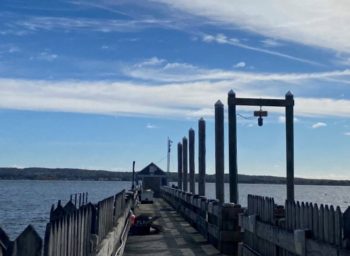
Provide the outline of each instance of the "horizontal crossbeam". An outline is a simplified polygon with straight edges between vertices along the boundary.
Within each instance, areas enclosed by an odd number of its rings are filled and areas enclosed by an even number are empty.
[[[232,104],[246,106],[264,106],[279,107],[294,106],[294,100],[290,99],[268,99],[248,98],[234,98]]]

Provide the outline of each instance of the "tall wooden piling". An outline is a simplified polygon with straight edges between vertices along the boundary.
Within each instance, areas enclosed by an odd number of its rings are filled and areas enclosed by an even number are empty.
[[[237,172],[238,174],[237,159],[237,133],[236,110],[236,106],[235,102],[236,96],[233,90],[230,90],[228,94],[228,125],[229,147],[229,184],[230,198],[230,202],[234,203],[238,203],[238,177]]]
[[[182,161],[183,163],[182,156],[182,145],[179,141],[177,150],[178,154],[178,187],[181,191],[182,189]]]
[[[198,191],[200,196],[205,196],[205,185],[206,165],[206,149],[205,138],[206,140],[205,119],[201,118],[198,123],[198,170],[199,174],[198,185]]]
[[[183,161],[183,166],[182,164],[183,172],[183,189],[184,191],[188,191],[188,182],[187,178],[188,166],[188,142],[186,136],[185,138],[184,136],[182,145]]]
[[[216,176],[216,199],[218,199],[222,204],[224,201],[224,107],[221,101],[220,100],[216,102],[215,107],[215,154]]]
[[[194,194],[195,194],[195,133],[193,129],[191,128],[189,131],[189,174],[190,188],[190,192]]]
[[[289,201],[293,201],[294,199],[294,119],[294,109],[293,111],[294,105],[294,98],[293,94],[289,91],[286,95],[285,98],[287,103],[286,106],[285,110],[286,116],[286,157],[287,163],[286,161],[287,191],[287,200]]]

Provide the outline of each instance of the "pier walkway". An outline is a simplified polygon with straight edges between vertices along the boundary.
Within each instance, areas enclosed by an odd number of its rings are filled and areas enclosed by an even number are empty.
[[[206,239],[187,222],[168,204],[162,198],[156,198],[153,204],[141,204],[135,209],[136,215],[145,214],[149,214],[153,216],[162,216],[154,223],[163,227],[163,229],[160,233],[156,234],[141,236],[130,236],[128,237],[124,254],[126,256],[134,256],[138,255],[151,256],[159,255],[170,256],[181,255],[185,256],[200,255],[223,255],[213,246],[206,241]]]

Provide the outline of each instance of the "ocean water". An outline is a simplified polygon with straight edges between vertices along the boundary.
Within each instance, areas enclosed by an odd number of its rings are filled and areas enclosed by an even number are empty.
[[[94,203],[109,196],[117,193],[123,189],[129,189],[132,182],[110,181],[42,181],[20,180],[12,181],[0,180],[0,225],[9,235],[11,239],[16,238],[27,225],[32,224],[41,236],[44,236],[45,226],[49,219],[49,213],[52,204],[60,200],[64,203],[68,201],[70,194],[85,192],[89,192],[89,201]],[[320,186],[298,185],[295,188],[295,198],[300,201],[327,204],[341,207],[343,211],[350,205],[350,187],[346,186]],[[284,204],[286,189],[285,185],[257,184],[239,184],[239,203],[246,207],[247,195],[251,194],[274,197],[277,204]],[[209,198],[215,198],[215,183],[206,183],[206,196]],[[229,185],[225,183],[225,200],[229,201]]]

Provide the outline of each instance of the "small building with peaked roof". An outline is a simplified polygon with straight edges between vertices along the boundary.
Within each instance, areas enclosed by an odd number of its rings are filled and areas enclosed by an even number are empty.
[[[136,179],[137,181],[142,180],[142,187],[144,190],[149,189],[153,190],[154,194],[155,197],[159,196],[161,186],[167,185],[167,177],[166,172],[165,172],[155,164],[153,162],[148,165],[138,172],[136,174]]]

